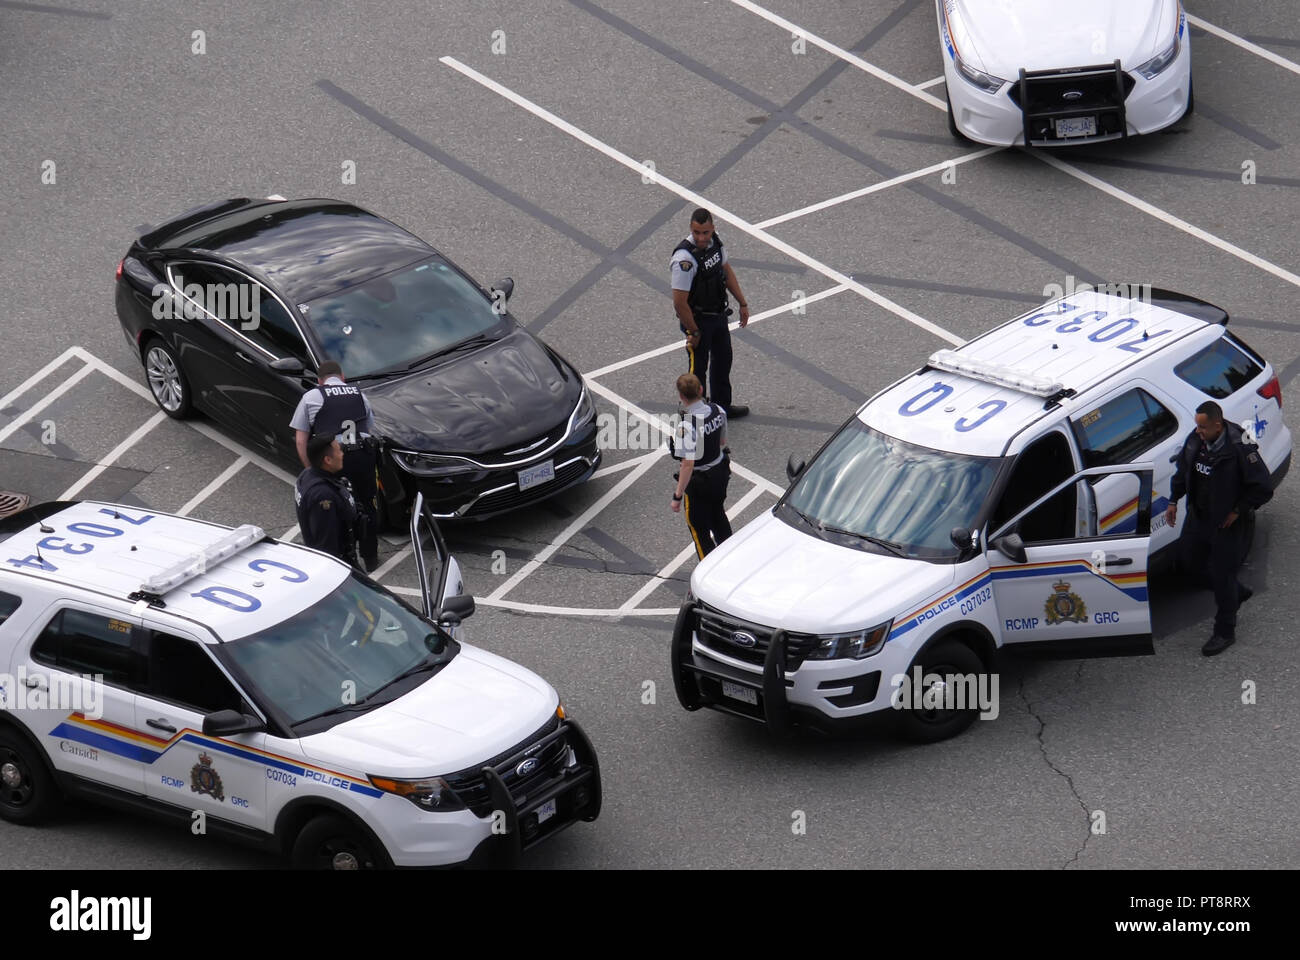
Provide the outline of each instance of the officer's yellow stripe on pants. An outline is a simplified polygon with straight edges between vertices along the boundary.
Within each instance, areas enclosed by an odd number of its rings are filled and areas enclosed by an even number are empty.
[[[698,558],[702,560],[705,556],[698,533],[691,521],[690,497],[684,494],[683,497],[683,511],[685,515],[688,527],[698,554]]]
[[[696,372],[696,358],[695,349],[688,345],[687,348],[689,362],[688,373],[693,374]]]

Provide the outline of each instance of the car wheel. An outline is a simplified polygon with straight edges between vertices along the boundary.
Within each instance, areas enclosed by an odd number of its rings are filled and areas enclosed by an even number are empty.
[[[13,823],[34,824],[48,818],[58,807],[61,797],[57,786],[38,750],[22,735],[11,729],[0,729],[0,817]]]
[[[313,870],[342,870],[383,869],[390,866],[387,857],[361,829],[343,817],[332,814],[323,814],[308,822],[299,834],[293,846],[292,861],[295,868]]]
[[[909,697],[898,708],[897,732],[904,738],[918,743],[930,743],[953,737],[967,728],[979,716],[978,704],[965,709],[925,708],[926,692],[936,686],[942,687],[942,680],[929,684],[920,692],[911,691]],[[908,669],[906,676],[908,684],[912,681],[916,667],[920,667],[923,678],[931,677],[940,678],[954,674],[978,676],[985,671],[985,664],[969,647],[955,640],[946,640],[928,649]]]
[[[181,366],[173,351],[158,337],[148,343],[145,353],[145,371],[152,395],[163,412],[175,419],[185,419],[191,411],[191,391]]]
[[[959,129],[955,121],[953,106],[949,95],[945,92],[945,97],[947,104],[947,122],[950,133],[955,139],[963,143],[968,143],[972,141]]]

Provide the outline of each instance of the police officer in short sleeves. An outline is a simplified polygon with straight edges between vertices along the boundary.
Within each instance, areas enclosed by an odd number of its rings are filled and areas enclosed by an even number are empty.
[[[681,462],[671,505],[672,512],[679,512],[684,506],[689,530],[700,560],[732,535],[732,529],[725,510],[725,500],[730,477],[730,459],[726,441],[727,417],[721,406],[703,399],[701,382],[692,374],[682,374],[677,381],[679,400],[685,410],[679,429],[671,445],[673,457]]]
[[[748,406],[733,403],[730,379],[732,348],[728,319],[727,291],[735,296],[740,310],[740,327],[746,327],[749,321],[749,309],[720,238],[715,233],[711,212],[698,207],[692,214],[690,226],[691,234],[674,249],[670,264],[673,304],[682,332],[687,335],[688,372],[694,374],[706,388],[708,399],[722,407],[730,420],[748,415]]]
[[[349,480],[361,519],[358,530],[358,545],[367,573],[378,566],[377,465],[377,446],[370,434],[372,427],[372,412],[369,404],[359,388],[346,383],[339,363],[327,361],[317,370],[318,386],[304,393],[289,425],[295,430],[298,455],[303,467],[310,467],[307,447],[309,435],[320,434],[337,437],[344,457],[341,475]]]

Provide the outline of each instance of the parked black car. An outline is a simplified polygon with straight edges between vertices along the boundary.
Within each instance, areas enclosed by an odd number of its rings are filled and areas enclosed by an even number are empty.
[[[382,507],[391,522],[400,519],[418,487],[437,517],[480,519],[541,500],[589,478],[600,462],[593,400],[575,368],[516,322],[505,307],[513,281],[483,288],[434,248],[389,221],[348,203],[325,199],[286,201],[239,198],[202,206],[165,222],[139,236],[117,268],[116,307],[125,335],[144,365],[153,397],[169,416],[182,419],[196,406],[286,464],[298,465],[290,419],[303,391],[315,385],[314,371],[327,359],[340,362],[348,381],[361,386],[371,404],[382,445],[380,473]]]

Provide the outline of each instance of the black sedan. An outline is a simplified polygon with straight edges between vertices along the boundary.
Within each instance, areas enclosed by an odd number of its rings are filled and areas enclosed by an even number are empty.
[[[326,360],[335,360],[369,398],[381,443],[380,472],[382,510],[392,523],[400,519],[418,487],[438,517],[481,519],[540,500],[588,479],[599,465],[594,404],[576,368],[517,324],[505,307],[513,281],[483,288],[431,246],[387,220],[345,202],[322,199],[288,200],[240,198],[200,207],[152,228],[134,242],[117,270],[116,307],[126,338],[144,365],[152,394],[167,415],[181,419],[197,407],[286,464],[298,465],[290,419],[303,392],[315,385],[315,370]]]

